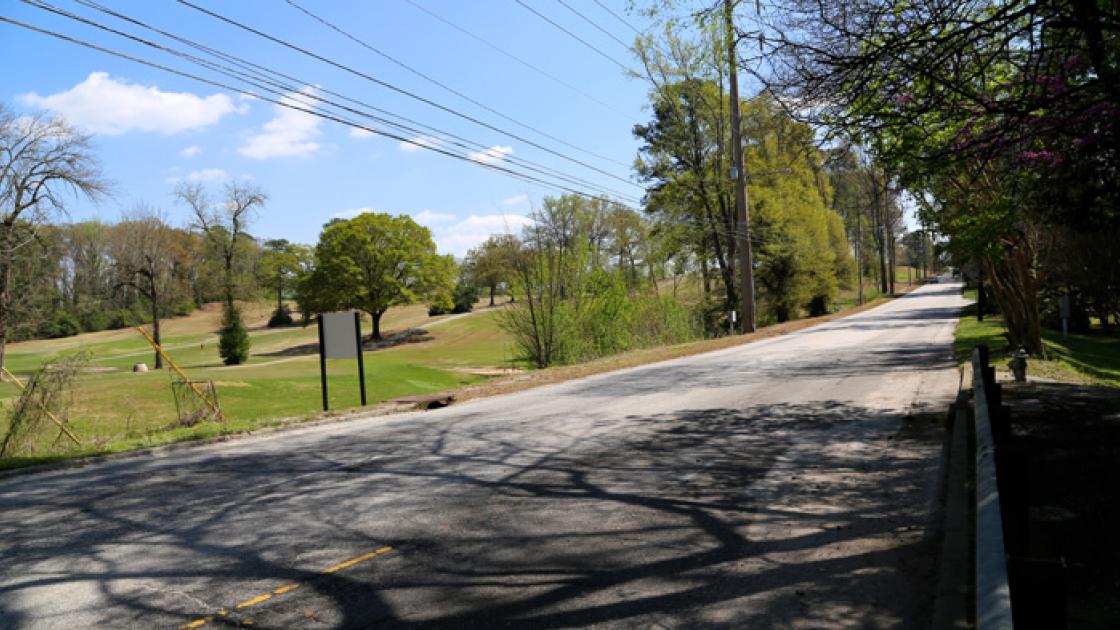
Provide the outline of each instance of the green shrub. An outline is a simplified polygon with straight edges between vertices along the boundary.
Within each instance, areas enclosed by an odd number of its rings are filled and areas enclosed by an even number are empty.
[[[267,324],[267,327],[272,328],[290,326],[292,325],[294,321],[287,305],[281,303],[278,308],[273,311]]]
[[[534,314],[525,301],[502,311],[502,326],[513,334],[515,343],[524,358],[541,367],[553,364],[567,364],[589,360],[640,348],[688,341],[704,337],[704,317],[701,308],[686,306],[666,296],[631,293],[627,288],[621,274],[596,271],[589,275],[578,298],[555,300],[548,309],[539,309]]]
[[[478,288],[468,283],[459,282],[455,287],[453,297],[453,307],[452,312],[457,314],[469,312],[473,309],[473,305],[479,300],[479,292]]]
[[[74,336],[81,332],[81,324],[76,316],[71,313],[64,311],[57,311],[50,321],[46,322],[41,332],[42,336],[53,338],[60,338]]]
[[[448,314],[454,311],[455,305],[453,297],[451,293],[446,291],[441,291],[434,296],[429,306],[428,316],[434,316]]]
[[[228,305],[224,308],[219,338],[219,353],[225,365],[235,365],[243,363],[248,360],[251,343],[247,330],[243,323],[239,309],[234,306]]]
[[[829,299],[827,295],[814,295],[807,306],[808,313],[810,317],[817,317],[830,313],[829,304]]]
[[[106,328],[112,330],[116,330],[134,326],[141,324],[143,321],[136,313],[128,309],[116,309],[107,313],[107,321]]]
[[[191,300],[180,300],[162,309],[163,313],[162,314],[163,317],[172,317],[185,316],[191,314],[196,308],[196,304]]]

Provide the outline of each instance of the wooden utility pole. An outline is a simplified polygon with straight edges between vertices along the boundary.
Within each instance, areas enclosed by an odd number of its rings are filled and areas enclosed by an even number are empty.
[[[730,104],[733,166],[732,172],[735,188],[735,198],[739,265],[741,278],[741,289],[740,294],[742,317],[742,330],[745,334],[756,330],[755,299],[753,272],[753,255],[750,235],[749,212],[746,185],[747,178],[743,156],[737,72],[736,45],[737,39],[733,22],[733,0],[724,0],[724,14],[728,47]]]
[[[857,278],[858,288],[858,304],[862,306],[865,300],[864,294],[863,271],[864,268],[862,254],[862,219],[863,209],[857,206],[856,247]]]

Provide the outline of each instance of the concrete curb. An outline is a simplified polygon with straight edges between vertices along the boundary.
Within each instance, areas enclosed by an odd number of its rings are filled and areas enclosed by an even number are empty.
[[[975,415],[975,519],[975,535],[976,627],[980,629],[1013,629],[1012,616],[1000,499],[996,475],[994,446],[988,397],[983,374],[986,367],[986,354],[978,349],[973,351],[973,384]]]
[[[945,464],[943,474],[944,492],[942,543],[938,561],[938,573],[932,625],[932,630],[952,630],[969,628],[970,577],[969,567],[971,538],[969,476],[971,466],[968,434],[971,427],[967,392],[960,391],[956,402],[949,408],[943,456]]]

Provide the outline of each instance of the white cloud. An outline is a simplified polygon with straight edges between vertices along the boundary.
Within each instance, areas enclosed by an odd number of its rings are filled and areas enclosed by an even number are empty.
[[[167,183],[174,184],[181,181],[196,182],[216,182],[223,181],[229,178],[228,173],[222,169],[210,168],[193,171],[184,177],[173,176],[165,179]],[[241,176],[244,178],[248,176]]]
[[[266,159],[278,157],[307,157],[319,151],[321,145],[312,140],[321,133],[319,127],[320,119],[314,115],[277,104],[273,106],[276,115],[273,119],[263,125],[261,131],[248,137],[246,143],[238,150],[241,154],[254,159]],[[298,93],[289,93],[282,98],[281,102],[302,107],[310,107],[309,102],[299,97],[314,94],[316,90],[309,85]]]
[[[30,93],[17,97],[22,103],[58,114],[73,124],[91,133],[110,135],[117,135],[132,131],[159,133],[168,135],[209,126],[227,114],[241,111],[226,94],[215,94],[203,97],[187,92],[165,92],[154,86],[148,87],[114,79],[104,72],[92,72],[85,80],[66,91],[46,96]]]
[[[412,216],[414,220],[421,224],[428,225],[445,223],[456,219],[455,215],[446,213],[441,213],[426,209]]]
[[[439,232],[435,238],[438,250],[444,253],[450,253],[458,257],[464,256],[469,249],[478,246],[490,236],[496,234],[518,234],[523,227],[532,223],[531,219],[523,215],[513,214],[492,214],[490,215],[472,215],[464,220],[449,226]]]
[[[505,146],[495,145],[484,151],[470,153],[468,157],[473,161],[485,164],[495,164],[504,160],[506,156],[513,153],[513,148],[509,146]]]
[[[502,200],[500,204],[508,206],[515,205],[519,205],[524,203],[528,201],[528,194],[522,194],[516,196],[510,197]]]
[[[367,129],[355,127],[351,127],[349,133],[350,136],[357,139],[364,139],[377,135]]]
[[[180,151],[180,155],[186,158],[190,158],[195,156],[201,153],[202,149],[197,145],[192,145],[187,147]]]
[[[422,150],[423,147],[434,147],[439,146],[441,142],[439,138],[432,136],[421,135],[413,138],[408,142],[403,141],[399,142],[399,147],[402,151],[409,152],[416,152]]]
[[[373,213],[377,211],[372,208],[367,206],[368,207],[363,207],[348,209],[333,213],[330,217],[332,219],[344,219],[348,220],[365,213]]]

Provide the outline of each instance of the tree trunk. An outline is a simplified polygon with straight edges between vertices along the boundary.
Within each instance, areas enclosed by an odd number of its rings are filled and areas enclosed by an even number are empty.
[[[1041,329],[1037,303],[1038,283],[1032,270],[1033,250],[1024,239],[1010,246],[1001,254],[985,256],[984,262],[989,271],[988,278],[995,298],[1000,308],[1013,350],[1022,345],[1033,356],[1046,359],[1046,351],[1041,339]]]
[[[880,272],[880,292],[884,295],[889,294],[888,277],[888,272],[885,247],[886,247],[885,239],[885,235],[881,234],[878,240],[878,249]]]
[[[161,338],[160,323],[158,293],[153,285],[151,295],[151,305],[153,322],[152,325],[152,335],[156,345],[161,345]],[[163,368],[162,356],[159,351],[155,351],[154,367],[157,371]]]
[[[862,208],[857,208],[856,222],[856,253],[857,273],[858,295],[858,304],[862,306],[865,302],[863,276],[864,272],[862,238],[862,216],[863,212]]]
[[[489,294],[489,306],[493,307],[495,304],[495,300],[496,284],[491,284],[489,288],[490,289]]]
[[[372,323],[372,331],[370,335],[370,341],[378,341],[382,340],[382,337],[380,329],[380,320],[385,311],[381,311],[379,312],[370,312]]]
[[[282,281],[278,273],[277,294],[277,312],[281,311],[283,307],[282,290]]]
[[[984,282],[984,264],[982,260],[978,266],[977,279],[978,286],[977,293],[977,303],[976,316],[978,322],[983,322],[985,313],[987,307],[986,302],[986,294]]]
[[[13,255],[12,248],[12,225],[0,225],[1,232],[0,237],[0,368],[4,368],[6,364],[6,348],[8,329],[9,310],[11,301],[10,296],[11,272]],[[0,383],[5,380],[4,372],[0,369]]]
[[[888,277],[890,294],[895,294],[896,266],[896,250],[893,231],[888,224],[887,231],[886,247],[888,248],[888,258],[889,264]]]
[[[225,295],[227,308],[228,307],[232,309],[233,305],[233,282],[232,259],[232,252],[231,252],[224,255],[225,271]]]

